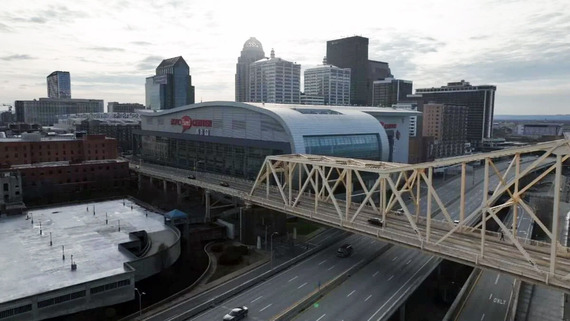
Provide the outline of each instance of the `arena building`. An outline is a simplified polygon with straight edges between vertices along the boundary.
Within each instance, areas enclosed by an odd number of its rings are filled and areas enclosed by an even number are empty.
[[[407,163],[408,159],[409,131],[410,116],[415,116],[419,112],[408,110],[399,110],[391,108],[339,106],[317,106],[293,104],[276,104],[229,102],[216,101],[188,105],[168,110],[153,112],[141,112],[141,129],[133,131],[135,141],[135,154],[148,161],[176,167],[186,168],[253,179],[257,174],[266,156],[291,153],[314,154]]]

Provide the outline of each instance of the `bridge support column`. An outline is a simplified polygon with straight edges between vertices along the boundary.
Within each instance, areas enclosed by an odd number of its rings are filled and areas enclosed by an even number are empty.
[[[207,223],[211,222],[211,213],[210,196],[210,192],[209,190],[205,190],[204,197],[205,195],[205,211],[204,222]]]
[[[405,310],[406,304],[404,303],[400,306],[399,311],[399,319],[400,321],[404,321],[406,320],[405,313],[406,308]]]
[[[167,183],[169,183],[165,180],[163,180],[163,192],[166,193],[167,191]]]
[[[138,190],[141,190],[142,186],[142,180],[143,178],[141,173],[138,173],[138,177],[137,186]]]
[[[153,185],[153,178],[151,177],[149,177],[149,181],[151,186]]]
[[[179,182],[177,182],[176,185],[177,198],[180,199],[182,195],[182,184]]]

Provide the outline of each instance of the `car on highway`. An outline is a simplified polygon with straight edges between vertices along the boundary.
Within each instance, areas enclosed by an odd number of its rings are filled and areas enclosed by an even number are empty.
[[[224,181],[221,181],[219,184],[219,185],[224,187],[228,187],[230,186],[228,182]]]
[[[238,307],[234,308],[228,313],[223,317],[223,321],[232,321],[241,320],[247,317],[248,313],[248,308],[245,306],[241,306],[243,307]]]
[[[380,218],[374,217],[372,218],[370,218],[367,220],[369,224],[378,226],[382,227],[383,226],[383,222]]]
[[[396,215],[404,215],[404,210],[401,208],[395,210]]]
[[[337,256],[340,257],[348,257],[352,254],[353,250],[352,246],[351,245],[347,243],[338,248],[337,252]]]
[[[189,179],[196,179],[196,176],[191,174],[186,177]]]

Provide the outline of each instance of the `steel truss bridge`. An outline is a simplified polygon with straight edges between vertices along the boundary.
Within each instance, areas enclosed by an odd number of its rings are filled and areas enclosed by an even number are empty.
[[[416,248],[433,255],[466,264],[510,274],[530,282],[541,283],[566,291],[570,291],[570,250],[558,242],[562,165],[570,156],[570,139],[566,139],[477,155],[457,157],[429,163],[404,164],[312,155],[283,155],[267,157],[249,193],[236,192],[227,187],[215,189],[243,198],[245,202],[350,231],[374,237],[400,245]],[[433,182],[433,170],[444,166],[458,166],[461,177],[461,184],[458,190],[459,208],[446,208]],[[541,184],[550,173],[554,176],[553,210],[540,220],[536,209],[523,198],[524,193]],[[484,163],[483,200],[475,210],[466,213],[466,178],[471,163]],[[543,242],[516,237],[519,217],[519,208],[528,213],[548,240]],[[501,221],[498,212],[510,207],[514,214],[512,226],[508,227]],[[501,171],[496,164],[498,159],[510,161],[508,167]],[[369,218],[380,218],[383,226],[370,224]],[[435,207],[441,211],[444,219],[432,217]],[[527,156],[536,157],[533,161],[522,163],[521,158]],[[490,186],[491,177],[499,178],[497,186]],[[499,231],[488,230],[491,223],[499,226]],[[535,171],[541,173],[535,177],[526,175]],[[419,206],[422,201],[428,206]]]

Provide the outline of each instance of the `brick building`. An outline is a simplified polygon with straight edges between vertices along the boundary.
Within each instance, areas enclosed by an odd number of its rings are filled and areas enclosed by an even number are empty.
[[[92,135],[79,139],[72,137],[62,137],[44,138],[35,134],[29,134],[19,138],[6,138],[0,139],[0,172],[16,172],[21,175],[23,197],[26,202],[41,198],[65,198],[69,193],[91,191],[106,191],[116,189],[121,189],[127,186],[129,175],[128,162],[117,159],[117,140],[100,135]]]

